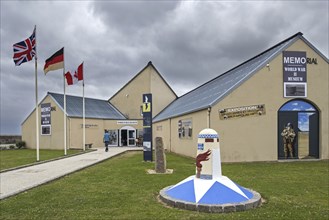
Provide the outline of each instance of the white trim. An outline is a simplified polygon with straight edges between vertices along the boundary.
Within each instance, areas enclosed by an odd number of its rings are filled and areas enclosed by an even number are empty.
[[[119,125],[137,125],[138,123],[138,121],[136,120],[118,120],[117,123]]]
[[[125,126],[119,129],[119,146],[123,146],[122,143],[122,139],[121,132],[122,130],[126,130],[127,132],[127,146],[136,146],[136,128],[129,126]],[[133,138],[129,138],[129,131],[134,131],[134,133]],[[133,139],[134,140],[134,144],[129,144],[129,139]]]

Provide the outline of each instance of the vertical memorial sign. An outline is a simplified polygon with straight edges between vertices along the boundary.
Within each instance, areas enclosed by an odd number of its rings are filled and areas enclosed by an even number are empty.
[[[144,157],[144,161],[152,161],[152,135],[152,94],[143,94],[143,103],[142,107],[143,119],[143,145]]]
[[[45,103],[41,104],[41,135],[51,135],[51,104],[49,103]]]
[[[300,51],[283,51],[283,70],[284,92],[284,97],[307,97],[307,63],[306,52]]]

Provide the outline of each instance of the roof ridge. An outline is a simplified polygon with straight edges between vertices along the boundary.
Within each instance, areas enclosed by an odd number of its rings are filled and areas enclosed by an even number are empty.
[[[106,99],[107,104],[111,106],[116,112],[126,119],[128,118],[115,106],[107,100]]]
[[[164,78],[160,72],[158,70],[153,64],[150,60],[148,64],[149,65],[151,65],[153,67],[160,77],[168,87],[173,93],[176,97],[176,100],[178,98],[177,94],[175,92],[172,88]]]
[[[85,96],[84,98],[86,99],[90,99],[95,100],[108,102],[106,101],[108,100],[104,99],[92,98],[88,97]],[[65,94],[66,95],[67,96],[79,98],[83,98],[84,97],[83,96],[71,95]],[[62,95],[63,97],[64,94],[60,93],[49,92],[46,94],[53,95],[51,94]]]
[[[269,48],[255,56],[234,67],[223,73],[204,83],[192,90],[186,93],[178,98],[179,99],[184,96],[189,94],[203,86],[204,86],[209,83],[221,77],[222,77],[231,72],[235,69],[236,69],[249,62],[252,60],[253,60],[271,50],[276,47],[277,47],[282,44],[286,42],[299,35],[301,35],[302,37],[303,33],[301,32],[299,32],[295,34],[284,40]]]
[[[185,94],[180,97],[174,101],[158,114],[155,116],[154,120],[155,122],[173,117],[207,108],[212,106],[225,96],[242,84],[246,79],[250,78],[250,77],[255,73],[267,62],[268,62],[278,55],[279,52],[284,50],[290,45],[299,39],[302,39],[301,34],[303,33],[299,32],[295,34],[258,54],[225,72],[214,78],[206,82]],[[199,94],[204,94],[204,90],[208,88],[215,83],[220,82],[226,79],[230,79],[231,77],[235,78],[224,85],[227,85],[220,89],[214,85],[219,93],[216,93],[217,97],[213,96],[211,99],[212,100],[202,101],[204,99]],[[196,95],[201,100],[197,101],[198,102],[193,101],[194,105],[197,103],[197,106],[192,107],[194,106],[191,103],[191,98]],[[184,103],[189,101],[189,104]],[[184,109],[181,107],[184,106]]]
[[[152,67],[157,73],[164,82],[173,93],[176,97],[176,99],[178,98],[177,94],[175,92],[168,83],[157,69],[153,64],[152,61],[149,61],[145,67],[143,68],[136,74],[126,83],[115,93],[108,99],[109,103],[112,98],[113,98],[121,91],[127,86],[135,79],[147,68],[150,66],[152,66]]]
[[[125,120],[126,118],[117,108],[106,100],[91,98],[85,98],[85,117],[88,118],[108,119]],[[82,117],[82,108],[83,100],[82,102],[83,97],[79,96],[67,95],[67,104],[66,115],[69,117]],[[64,94],[48,92],[47,95],[54,100],[54,101],[59,107],[64,112]],[[91,106],[90,103],[96,104],[95,106]],[[81,107],[77,107],[78,104]]]

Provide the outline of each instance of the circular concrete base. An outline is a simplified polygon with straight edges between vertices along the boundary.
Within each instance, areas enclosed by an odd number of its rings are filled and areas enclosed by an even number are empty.
[[[171,197],[166,194],[166,191],[173,186],[168,186],[160,191],[159,199],[164,203],[172,207],[194,211],[204,212],[211,213],[224,213],[240,211],[244,211],[255,208],[261,205],[261,196],[258,192],[248,189],[249,191],[253,193],[253,198],[244,202],[238,203],[215,204],[205,204],[193,203],[181,200],[178,200]]]

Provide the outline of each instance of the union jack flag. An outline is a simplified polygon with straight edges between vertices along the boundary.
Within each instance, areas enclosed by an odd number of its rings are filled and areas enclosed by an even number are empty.
[[[31,60],[36,54],[36,40],[35,36],[36,28],[34,28],[34,30],[31,36],[25,40],[17,43],[13,45],[13,49],[14,53],[13,58],[16,66],[18,66],[23,63]]]

